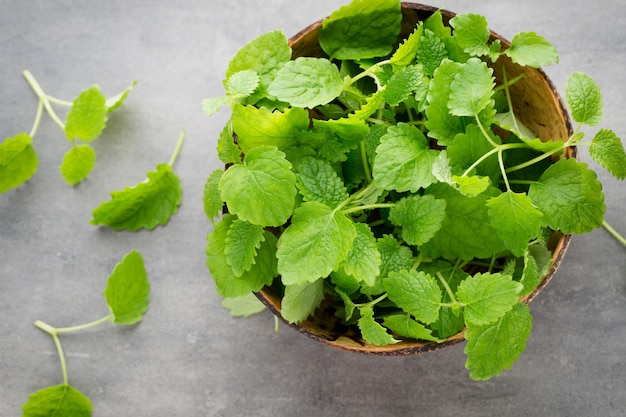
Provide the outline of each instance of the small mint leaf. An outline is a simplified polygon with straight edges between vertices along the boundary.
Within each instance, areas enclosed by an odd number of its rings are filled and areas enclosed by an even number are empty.
[[[284,297],[281,301],[281,316],[290,323],[294,323],[303,321],[313,314],[322,301],[324,294],[324,290],[323,279],[319,279],[313,282],[309,282],[299,285],[286,285]]]
[[[348,275],[352,276],[359,282],[361,282],[368,286],[374,286],[376,278],[379,274],[382,261],[381,255],[378,249],[375,236],[367,224],[363,223],[356,223],[356,236],[353,243],[353,246],[348,255],[342,264],[343,269]]]
[[[459,71],[455,76],[450,88],[451,89],[448,105],[451,114],[458,116],[475,116],[490,105],[493,105],[493,91],[495,84],[492,69],[488,67],[486,63],[476,58],[472,58],[461,66]]]
[[[612,131],[607,129],[601,129],[595,136],[592,141],[589,152],[591,157],[598,163],[610,172],[616,178],[622,180],[626,179],[626,153],[620,138]]]
[[[267,307],[252,293],[238,297],[230,298],[224,298],[222,302],[222,306],[230,311],[231,316],[236,317],[247,317],[264,311]]]
[[[473,56],[479,56],[488,55],[490,51],[488,43],[490,34],[486,18],[482,15],[470,13],[458,14],[450,20],[450,24],[454,29],[454,34],[460,46],[468,53]]]
[[[503,53],[511,58],[513,62],[523,66],[528,66],[536,68],[550,65],[559,61],[558,54],[554,46],[543,37],[533,32],[520,32],[514,36],[511,42],[511,46]]]
[[[8,190],[17,187],[27,181],[35,174],[38,164],[38,157],[32,145],[32,138],[23,132],[13,137],[5,139],[0,145],[0,194]]]
[[[128,96],[130,92],[136,85],[138,81],[133,81],[133,83],[122,92],[114,96],[107,99],[105,104],[107,108],[107,113],[111,113],[122,105]]]
[[[536,244],[528,247],[523,254],[524,266],[520,282],[523,286],[523,289],[520,295],[523,296],[527,295],[533,292],[541,282],[541,278],[546,274],[547,274],[552,264],[552,253],[543,245]]]
[[[227,96],[231,99],[238,99],[247,97],[253,93],[257,88],[260,82],[258,74],[252,70],[242,70],[231,75],[226,81],[225,87]]]
[[[71,185],[75,185],[85,179],[89,174],[95,165],[96,155],[95,150],[90,146],[86,144],[73,146],[65,155],[62,163],[60,167],[60,172],[67,183]]]
[[[227,96],[222,96],[218,97],[214,97],[203,99],[201,103],[202,109],[208,116],[210,116],[218,112],[222,107],[228,103],[229,99]]]
[[[213,222],[213,220],[219,216],[219,214],[223,208],[223,202],[221,198],[218,186],[224,171],[221,169],[215,169],[208,178],[205,184],[203,194],[203,204],[205,213],[209,221]]]
[[[331,165],[326,162],[310,157],[304,157],[297,169],[297,186],[305,201],[316,201],[335,209],[349,197],[343,182]]]
[[[142,320],[143,314],[147,311],[150,300],[150,285],[148,281],[143,259],[140,253],[133,250],[125,256],[121,262],[117,264],[107,282],[107,287],[104,292],[109,307],[112,314],[112,321],[117,324],[132,325]]]
[[[413,95],[414,96],[416,91],[423,86],[428,86],[429,80],[423,73],[420,66],[412,65],[403,68],[395,72],[394,73],[387,83],[384,91],[385,99],[390,106],[397,106]]]
[[[399,341],[392,337],[385,328],[374,319],[374,312],[372,307],[363,307],[359,309],[361,317],[358,320],[357,324],[365,341],[374,345],[381,346],[398,343]]]
[[[231,267],[235,276],[242,277],[243,273],[250,270],[255,261],[257,255],[257,251],[265,239],[263,226],[254,225],[245,221],[237,219],[230,226],[226,236],[224,253],[227,262]]]
[[[240,148],[234,143],[233,133],[230,128],[230,123],[223,128],[218,139],[217,148],[218,158],[225,164],[237,164],[241,163],[242,152]]]
[[[423,70],[426,75],[433,76],[434,73],[444,60],[448,58],[448,54],[445,43],[440,37],[427,28],[423,32],[423,33],[417,47],[416,56],[416,63],[423,65]]]
[[[422,324],[414,320],[408,314],[396,313],[384,317],[383,322],[384,326],[388,328],[398,335],[402,337],[420,340],[432,341],[437,342],[441,342],[442,340],[432,335],[432,330],[428,329]]]
[[[566,98],[572,114],[572,118],[577,122],[591,126],[595,126],[600,123],[603,113],[603,99],[600,88],[592,77],[582,72],[577,71],[570,76],[567,82],[565,89]]]
[[[101,92],[99,87],[95,85],[88,89],[84,90],[74,100],[66,119],[65,128],[66,137],[73,142],[77,138],[85,142],[89,142],[95,140],[102,132],[106,126],[108,110],[106,102],[106,98]]]
[[[445,200],[437,200],[431,195],[413,195],[399,200],[391,209],[389,213],[389,219],[394,225],[402,227],[402,238],[410,245],[420,246],[430,240],[441,227],[446,214],[445,209],[446,205]]]
[[[414,30],[398,47],[390,59],[390,64],[396,68],[406,67],[412,63],[416,56],[419,45],[424,29],[424,25],[419,23]]]

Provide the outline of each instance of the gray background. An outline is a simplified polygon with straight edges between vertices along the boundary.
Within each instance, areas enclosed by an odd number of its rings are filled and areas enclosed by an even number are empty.
[[[79,324],[108,314],[102,292],[113,266],[132,248],[142,252],[153,288],[151,307],[142,324],[128,329],[107,325],[61,338],[67,355],[70,382],[92,399],[95,416],[396,416],[400,415],[619,416],[626,414],[626,306],[625,249],[602,229],[574,238],[565,262],[551,283],[531,305],[535,325],[525,352],[511,370],[487,382],[472,382],[464,368],[463,344],[433,353],[407,358],[368,357],[334,350],[316,343],[283,326],[276,335],[272,316],[268,312],[246,319],[233,319],[221,306],[204,261],[204,244],[211,227],[204,216],[200,197],[207,174],[220,165],[214,151],[216,139],[228,117],[227,111],[208,119],[200,108],[201,99],[222,94],[221,81],[229,59],[245,42],[266,31],[282,28],[288,36],[347,2],[336,0],[292,0],[62,1],[0,0],[0,130],[3,138],[31,128],[37,100],[20,73],[28,68],[50,95],[69,99],[96,82],[108,96],[115,94],[135,79],[139,83],[122,108],[114,113],[103,136],[93,143],[99,159],[89,179],[73,189],[62,181],[57,169],[70,143],[46,115],[33,143],[40,158],[39,172],[27,183],[0,196],[0,416],[18,415],[30,392],[61,382],[60,366],[51,338],[31,325],[36,318],[57,326]],[[581,69],[594,77],[602,87],[606,104],[604,124],[625,138],[626,3],[622,0],[480,1],[431,1],[431,5],[485,14],[493,30],[510,39],[517,31],[534,30],[551,40],[560,52],[561,63],[546,70],[561,91],[570,72]],[[140,182],[157,163],[168,161],[181,128],[188,136],[175,168],[184,183],[183,205],[166,227],[136,233],[116,232],[89,224],[92,209],[109,198],[109,192]],[[626,233],[624,185],[598,170],[607,194],[607,221]]]

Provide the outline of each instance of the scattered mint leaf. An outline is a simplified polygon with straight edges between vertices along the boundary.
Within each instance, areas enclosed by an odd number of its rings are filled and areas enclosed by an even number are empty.
[[[225,164],[236,164],[241,163],[242,154],[241,150],[234,141],[233,134],[230,127],[230,123],[228,123],[220,133],[218,140],[217,147],[218,158]]]
[[[357,323],[363,338],[365,341],[374,345],[381,346],[392,344],[400,342],[387,332],[387,330],[374,319],[374,312],[372,307],[363,307],[359,309],[361,315]]]
[[[105,104],[107,108],[107,112],[110,113],[120,107],[124,102],[133,88],[137,85],[137,81],[133,81],[132,84],[123,91],[115,96],[111,97],[106,100]]]
[[[31,178],[37,170],[38,160],[37,154],[31,144],[33,139],[25,133],[20,133],[13,137],[5,139],[0,145],[0,194],[8,190],[19,186]]]
[[[445,200],[437,200],[431,195],[413,195],[399,200],[389,213],[389,219],[394,225],[402,227],[402,237],[408,244],[419,246],[430,240],[441,227],[446,214],[445,210],[446,206]]]
[[[173,171],[171,166],[167,164],[158,164],[155,171],[147,172],[147,181],[141,182],[131,187],[126,187],[122,190],[111,192],[111,200],[101,203],[92,213],[93,217],[91,223],[95,225],[105,225],[117,230],[125,229],[131,231],[136,231],[142,228],[150,230],[159,225],[164,225],[177,210],[182,198],[182,186],[179,178]]]
[[[476,58],[472,58],[461,66],[459,71],[455,76],[450,87],[451,92],[449,98],[448,106],[450,113],[456,116],[475,116],[490,105],[493,105],[493,91],[495,84],[492,69],[488,67],[486,63]]]
[[[226,236],[224,253],[227,262],[231,267],[235,276],[241,277],[244,272],[249,271],[255,261],[256,256],[261,244],[265,239],[263,226],[254,225],[245,221],[237,219],[232,222]]]
[[[23,417],[43,417],[56,415],[70,417],[91,417],[93,407],[90,400],[82,393],[71,385],[65,383],[58,385],[49,387],[38,391],[30,395],[28,400],[22,407]]]
[[[595,126],[601,121],[603,112],[603,99],[600,88],[592,77],[582,72],[577,71],[572,74],[567,81],[565,89],[566,99],[571,111],[572,117],[576,122],[591,126]]]
[[[147,311],[150,300],[150,285],[148,281],[143,259],[140,253],[136,251],[132,251],[125,256],[121,262],[117,264],[107,282],[107,286],[104,292],[108,305],[112,315],[112,321],[117,324],[132,325],[142,320],[143,314]]]
[[[466,13],[457,15],[451,19],[449,23],[454,29],[454,34],[460,46],[468,53],[473,56],[479,56],[488,55],[490,51],[488,43],[490,34],[486,18],[482,15],[470,13]]]
[[[531,185],[528,194],[533,203],[543,214],[542,223],[555,230],[561,230],[564,234],[576,233],[581,234],[586,233],[600,226],[603,220],[605,211],[604,196],[602,189],[602,184],[598,181],[596,173],[588,168],[588,164],[571,159],[560,159],[549,167],[542,175],[539,180]]]
[[[524,266],[520,282],[523,286],[523,289],[520,295],[523,296],[527,295],[533,292],[541,282],[541,278],[548,273],[552,263],[552,253],[544,246],[539,244],[535,244],[529,246],[523,253]]]
[[[416,317],[417,320],[427,324],[434,322],[438,317],[439,310],[441,306],[442,292],[435,278],[421,271],[408,270],[404,270],[399,272],[391,272],[383,281],[384,287],[387,291],[389,299],[404,311]]]
[[[314,202],[306,202],[296,209],[291,224],[280,237],[277,253],[278,263],[278,270],[285,285],[299,285],[328,276],[345,259],[352,248],[356,233],[355,224],[343,214],[320,203]]]
[[[67,116],[65,127],[65,132],[66,136],[69,140],[73,141],[77,138],[85,142],[89,142],[95,140],[102,132],[106,126],[108,109],[106,102],[106,98],[101,92],[99,87],[95,85],[81,92],[78,97],[74,99],[73,104]]]
[[[498,375],[504,370],[510,368],[524,350],[532,328],[532,319],[529,309],[526,305],[519,303],[496,322],[482,326],[469,326],[464,336],[468,341],[464,351],[467,355],[466,368],[470,370],[470,377],[475,380],[485,380]]]
[[[513,37],[510,47],[504,51],[504,54],[511,58],[512,61],[520,65],[538,68],[542,66],[546,66],[559,62],[558,54],[554,46],[543,37],[533,32],[520,32]]]
[[[331,165],[323,161],[310,157],[305,157],[301,162],[297,170],[297,186],[305,201],[315,201],[324,204],[333,209],[337,207],[348,198],[348,193],[341,179]]]
[[[221,305],[230,311],[231,316],[238,317],[247,317],[264,311],[267,307],[252,293],[243,296],[232,298],[224,298]]]
[[[324,293],[323,278],[312,282],[306,282],[300,285],[286,285],[284,297],[281,302],[281,316],[290,323],[294,323],[303,321],[313,314],[323,299]]]
[[[620,138],[612,131],[606,129],[601,129],[593,138],[589,151],[591,157],[598,163],[610,172],[616,178],[622,180],[626,178],[626,153]]]
[[[408,314],[396,313],[384,317],[383,322],[384,326],[400,336],[407,338],[437,342],[441,342],[442,340],[432,335],[432,330],[428,329],[422,324],[414,320]]]
[[[424,30],[424,25],[419,22],[414,31],[401,43],[393,54],[390,59],[390,63],[395,69],[405,67],[411,64],[414,60],[416,56],[421,38]]]
[[[291,164],[285,158],[285,154],[273,146],[259,146],[250,150],[245,156],[243,164],[236,164],[227,169],[220,180],[219,186],[222,200],[226,202],[230,212],[238,215],[240,219],[262,226],[279,226],[285,223],[292,213],[295,204],[296,188],[296,178],[291,169]]]
[[[532,201],[526,194],[507,191],[496,197],[492,198],[486,202],[491,223],[500,237],[504,242],[506,247],[516,256],[521,256],[530,241],[538,236],[540,231],[542,212],[535,207]]]
[[[464,304],[464,314],[465,320],[468,325],[485,325],[493,322],[497,320],[513,308],[519,299],[519,295],[523,286],[518,282],[512,280],[511,276],[498,273],[478,273],[461,282],[457,290],[457,299]]]
[[[319,30],[319,43],[323,50],[333,59],[348,60],[357,60],[385,56],[392,52],[400,32],[402,16],[399,0],[353,0],[352,2],[334,11],[328,18],[323,21],[322,26]]]
[[[65,155],[62,163],[60,167],[60,172],[67,183],[71,185],[75,185],[85,179],[89,174],[95,165],[96,155],[95,150],[90,146],[86,144],[74,145]]]
[[[340,95],[344,85],[344,81],[337,67],[326,58],[300,57],[285,64],[279,71],[268,89],[269,94],[280,100],[288,103],[295,107],[310,108],[328,103]]]
[[[368,286],[373,286],[380,272],[380,268],[382,261],[381,255],[377,245],[376,238],[368,225],[363,223],[355,223],[356,235],[353,245],[342,265],[344,271],[349,275],[355,278],[357,282],[361,282]]]
[[[218,186],[224,172],[222,169],[215,169],[208,178],[205,184],[203,194],[203,204],[205,213],[209,221],[213,222],[213,220],[219,216],[219,214],[223,208],[223,202],[221,198]]]

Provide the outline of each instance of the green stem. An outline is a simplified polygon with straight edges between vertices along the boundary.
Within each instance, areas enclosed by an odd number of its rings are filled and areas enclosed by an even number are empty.
[[[40,124],[43,112],[43,107],[44,109],[43,103],[40,99],[38,102],[37,110],[34,122],[29,135],[32,138],[34,138]]]
[[[182,130],[179,135],[176,147],[173,154],[172,155],[168,164],[172,168],[179,154],[183,144],[185,136],[185,132],[186,131]]]
[[[28,83],[31,87],[39,99],[42,103],[48,113],[55,123],[63,130],[65,130],[65,125],[57,115],[52,107],[48,97],[43,90],[32,74],[28,70],[24,70],[23,75]]]
[[[503,156],[503,152],[501,149],[498,153],[498,158],[499,164],[503,178],[506,188],[510,193],[511,189],[508,178],[506,174],[506,170],[504,164]]]
[[[369,165],[367,157],[367,154],[364,141],[363,140],[360,144],[360,150],[362,162],[363,167],[367,182],[371,184],[372,182],[372,176]]]
[[[552,150],[543,154],[524,163],[516,165],[507,169],[506,168],[506,173],[510,173],[516,171],[526,168],[544,160],[561,151],[570,145],[566,142],[563,146]]]
[[[344,215],[365,210],[369,210],[379,208],[390,208],[395,206],[395,203],[380,203],[376,204],[371,204],[354,207],[343,210],[342,212]]]
[[[379,79],[373,74],[373,71],[384,65],[389,64],[391,60],[383,60],[373,65],[367,69],[362,72],[351,78],[346,87],[350,86],[355,83],[359,80],[367,76],[371,76],[375,81],[379,88],[381,87]]]
[[[63,382],[66,386],[68,383],[68,378],[67,367],[64,352],[58,336],[58,329],[55,328],[39,320],[34,322],[34,325],[50,335],[53,339],[58,353],[62,371],[63,378]]]
[[[73,106],[73,102],[68,101],[59,99],[48,95],[46,95],[47,99],[52,103],[53,103],[69,107]]]
[[[367,307],[372,307],[375,305],[388,297],[388,295],[389,294],[385,293],[384,294],[373,300],[367,303],[356,304],[354,305],[358,308]]]
[[[484,136],[494,148],[498,148],[500,145],[495,142],[494,141],[488,133],[482,123],[480,119],[478,114],[475,113],[475,119],[481,131]]]
[[[499,145],[486,153],[478,159],[468,168],[466,170],[462,175],[463,177],[468,176],[470,172],[487,159],[496,153],[511,149],[522,148],[527,148],[528,146],[522,143],[514,143],[508,144]]]
[[[608,222],[604,221],[603,220],[602,226],[614,237],[621,243],[625,246],[626,246],[626,238],[616,231]]]
[[[452,307],[459,304],[455,297],[455,296],[449,285],[445,279],[440,271],[439,270],[436,274],[436,275],[444,287],[450,298],[452,305],[449,307]]]
[[[78,331],[87,329],[98,325],[111,320],[112,316],[111,314],[94,321],[80,325],[68,327],[60,328],[56,328],[56,333],[66,333]]]

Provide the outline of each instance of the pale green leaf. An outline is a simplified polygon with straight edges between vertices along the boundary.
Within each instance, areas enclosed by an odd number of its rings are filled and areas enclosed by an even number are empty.
[[[384,326],[400,336],[407,338],[437,342],[443,341],[432,335],[432,330],[428,329],[422,324],[414,320],[407,314],[395,313],[384,317],[383,322]]]
[[[38,157],[32,145],[32,138],[23,132],[13,137],[5,139],[0,145],[0,193],[19,186],[28,180],[35,174],[38,164]]]
[[[498,273],[478,273],[473,276],[466,279],[460,283],[456,294],[458,301],[464,304],[464,312],[465,320],[468,325],[483,325],[491,323],[497,320],[507,312],[511,310],[518,301],[523,287],[520,283],[512,280],[511,276]]]
[[[140,253],[134,250],[125,256],[121,262],[117,264],[107,282],[107,286],[104,293],[108,305],[112,315],[112,321],[117,324],[131,325],[141,321],[144,313],[148,310],[150,299],[150,286],[145,268],[143,259]]]
[[[218,186],[224,171],[221,169],[216,169],[209,176],[205,184],[203,192],[203,201],[204,211],[209,221],[213,222],[214,219],[218,217],[223,208],[223,202],[221,198]]]
[[[374,312],[372,307],[363,307],[359,309],[361,315],[357,323],[363,338],[366,342],[374,345],[381,346],[392,344],[399,342],[390,335],[385,328],[374,319]]]
[[[324,283],[323,279],[319,279],[313,282],[309,282],[299,285],[286,285],[284,296],[281,301],[281,316],[290,323],[294,323],[303,321],[313,314],[322,301],[324,296]]]
[[[546,153],[563,147],[564,141],[560,139],[550,140],[543,141],[534,134],[529,128],[522,124],[512,111],[509,111],[505,113],[499,113],[494,116],[494,122],[499,126],[506,130],[510,131],[514,134],[531,148],[539,152]]]
[[[60,167],[60,171],[67,184],[74,185],[85,179],[89,174],[95,165],[96,155],[95,150],[90,146],[85,144],[73,146],[65,155],[62,163]]]
[[[487,21],[485,17],[481,15],[472,13],[465,13],[457,15],[450,20],[450,24],[454,29],[454,34],[460,46],[468,53],[473,56],[481,56],[489,54],[490,50],[488,43],[490,35]]]
[[[598,163],[610,172],[616,178],[622,180],[626,178],[626,153],[620,138],[612,131],[606,129],[601,129],[593,138],[589,151],[591,157]]]
[[[461,66],[459,71],[455,76],[450,88],[451,92],[449,97],[448,108],[451,114],[458,116],[473,116],[477,115],[491,104],[493,105],[493,91],[495,84],[493,74],[493,70],[486,65],[486,63],[476,58],[472,58]]]
[[[543,37],[533,32],[520,32],[514,36],[511,42],[511,46],[505,50],[504,54],[510,57],[512,61],[520,65],[537,68],[550,65],[559,61],[558,54],[554,46]]]
[[[85,395],[75,388],[68,384],[61,384],[54,386],[48,387],[31,394],[28,401],[22,407],[23,417],[47,417],[52,416],[75,417],[91,417],[93,407],[90,400]]]
[[[548,273],[552,263],[552,254],[545,246],[537,244],[529,246],[523,253],[524,266],[520,282],[523,286],[523,289],[520,295],[523,296],[527,295],[533,292],[540,283],[543,276]]]
[[[336,138],[338,142],[349,148],[354,148],[366,138],[370,131],[369,127],[364,121],[353,118],[340,118],[342,119],[330,120],[313,120],[313,131],[318,132],[329,132]]]
[[[421,271],[408,270],[404,270],[399,272],[392,272],[385,278],[383,278],[383,284],[388,294],[389,299],[404,311],[414,316],[419,321],[426,324],[434,322],[437,318],[441,306],[442,292],[435,278]]]
[[[217,144],[217,148],[218,158],[225,164],[230,164],[241,163],[242,152],[241,150],[234,141],[233,134],[230,127],[230,122],[223,129],[220,133]]]
[[[363,223],[356,223],[356,236],[353,243],[353,246],[348,255],[342,264],[343,269],[348,275],[352,276],[359,282],[361,282],[368,286],[373,286],[375,282],[376,278],[379,274],[382,261],[381,255],[377,245],[376,238],[367,224]]]
[[[568,79],[565,89],[566,99],[571,111],[572,118],[577,122],[591,126],[595,126],[600,123],[603,113],[603,99],[600,88],[593,78],[582,72],[576,71]]]
[[[238,219],[232,222],[226,235],[224,253],[227,262],[232,269],[235,276],[241,277],[245,271],[249,271],[254,263],[257,255],[257,251],[265,239],[263,226],[254,225],[245,221]]]
[[[395,68],[405,67],[411,64],[415,59],[424,28],[423,24],[418,23],[418,24],[412,33],[401,43],[393,54],[390,59],[390,63]]]
[[[229,310],[231,316],[238,317],[247,317],[261,312],[266,310],[266,306],[252,293],[238,297],[230,298],[224,298],[222,302],[223,307]]]
[[[349,197],[343,182],[331,165],[326,162],[310,157],[305,157],[301,162],[297,170],[297,186],[305,201],[316,201],[335,209]]]
[[[228,103],[229,99],[227,96],[221,96],[217,97],[214,97],[203,99],[201,103],[202,110],[209,116],[210,116],[218,112],[222,107]]]
[[[136,85],[138,81],[133,81],[132,84],[120,93],[114,96],[107,99],[105,104],[107,108],[107,113],[111,113],[122,105],[128,96],[130,92]]]
[[[462,176],[452,175],[452,182],[461,194],[470,197],[474,197],[480,194],[489,188],[490,184],[491,185],[489,177],[473,176]]]
[[[225,87],[227,96],[231,99],[237,99],[246,97],[252,94],[258,86],[260,81],[257,73],[252,70],[242,70],[231,75],[226,81]]]
[[[95,140],[102,132],[106,126],[108,110],[106,102],[106,98],[101,92],[99,87],[95,85],[88,89],[84,90],[74,100],[66,119],[65,126],[65,133],[67,138],[73,141],[77,138],[83,141],[88,142]]]
[[[391,209],[389,213],[389,219],[394,225],[402,227],[402,237],[408,244],[419,246],[430,240],[441,227],[444,219],[446,215],[445,211],[446,205],[445,200],[437,200],[431,195],[413,195],[399,200]]]

